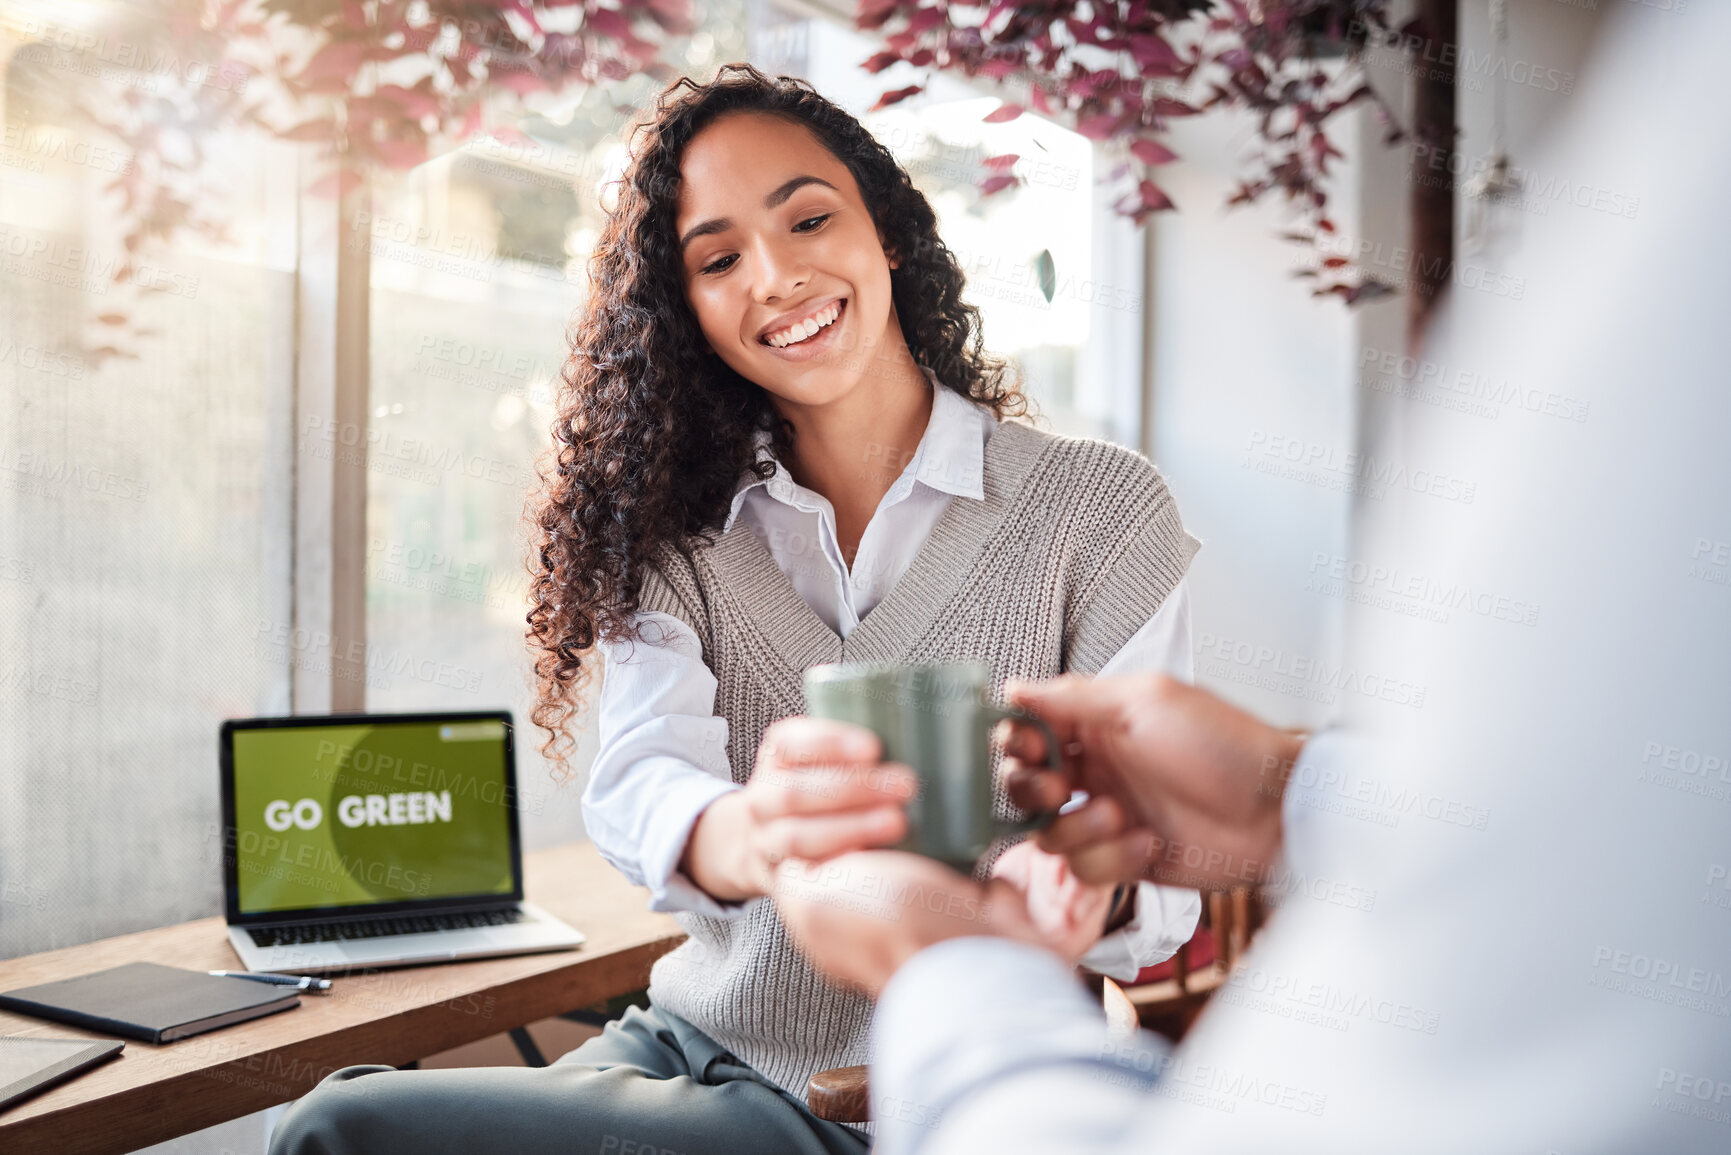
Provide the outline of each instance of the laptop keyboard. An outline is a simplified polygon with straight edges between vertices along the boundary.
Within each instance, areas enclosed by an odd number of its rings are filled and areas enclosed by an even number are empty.
[[[507,925],[525,921],[527,917],[519,907],[502,909],[449,912],[436,914],[391,916],[334,923],[302,924],[261,928],[249,928],[248,932],[257,946],[264,948],[382,938],[390,936]]]

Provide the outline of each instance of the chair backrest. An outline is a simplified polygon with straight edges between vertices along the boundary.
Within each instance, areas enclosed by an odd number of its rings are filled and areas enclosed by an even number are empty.
[[[1205,896],[1204,911],[1197,935],[1181,947],[1172,959],[1169,977],[1129,987],[1125,994],[1137,1008],[1142,1025],[1175,1041],[1184,1035],[1210,997],[1235,966],[1266,917],[1263,904],[1251,888],[1240,888],[1225,892],[1211,892]]]

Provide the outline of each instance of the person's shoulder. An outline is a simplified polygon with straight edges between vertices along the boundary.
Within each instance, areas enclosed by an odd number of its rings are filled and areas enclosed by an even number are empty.
[[[1141,452],[1101,438],[1060,434],[1017,419],[1000,422],[992,438],[1009,437],[1002,447],[1009,455],[1028,459],[1040,488],[1062,501],[1117,502],[1136,496],[1165,498],[1167,485],[1156,467]]]

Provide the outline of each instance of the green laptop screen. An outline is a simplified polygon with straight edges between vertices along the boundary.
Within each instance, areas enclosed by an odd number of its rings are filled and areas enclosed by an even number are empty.
[[[512,894],[510,823],[505,722],[496,719],[438,720],[234,730],[232,734],[235,813],[234,843],[239,907],[242,914],[393,903],[427,898]]]

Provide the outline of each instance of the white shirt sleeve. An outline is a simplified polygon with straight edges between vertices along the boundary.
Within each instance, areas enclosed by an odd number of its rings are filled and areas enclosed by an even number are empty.
[[[606,665],[599,705],[599,745],[581,801],[585,826],[602,857],[635,883],[651,890],[650,910],[695,912],[725,918],[737,916],[748,904],[720,904],[677,869],[698,816],[716,797],[739,788],[732,780],[727,748],[728,722],[714,714],[716,680],[702,659],[701,642],[687,625],[670,615],[648,611],[637,615],[641,640],[601,643]]]
[[[1198,891],[1143,882],[1138,885],[1136,914],[1128,924],[1102,937],[1079,961],[1079,965],[1119,981],[1132,981],[1140,970],[1168,959],[1194,934],[1203,906]],[[1185,579],[1181,579],[1151,618],[1101,669],[1101,676],[1159,671],[1184,682],[1193,682],[1193,656],[1190,603]]]
[[[1133,1150],[1123,1142],[1126,1126],[1137,1120],[1166,1061],[1166,1043],[1145,1031],[1127,1038],[1108,1038],[1103,1013],[1057,956],[1024,944],[988,936],[952,939],[921,951],[897,972],[881,996],[873,1024],[870,1082],[877,1155],[946,1155],[1009,1151],[1085,1153]]]
[[[1055,955],[1009,940],[984,936],[949,940],[921,951],[896,973],[881,995],[874,1019],[870,1077],[878,1155],[953,1155],[1002,1151],[1062,1151],[1076,1155],[1128,1154],[1153,1150],[1147,1129],[1158,1102],[1157,1083],[1182,1083],[1191,1072],[1176,1065],[1168,1043],[1146,1031],[1115,1039],[1107,1034],[1102,1010]],[[1307,835],[1285,846],[1286,861],[1295,870],[1306,869],[1302,856],[1320,848],[1320,840]],[[1289,792],[1282,812],[1307,829],[1304,796]],[[1328,743],[1312,739],[1301,762]]]

